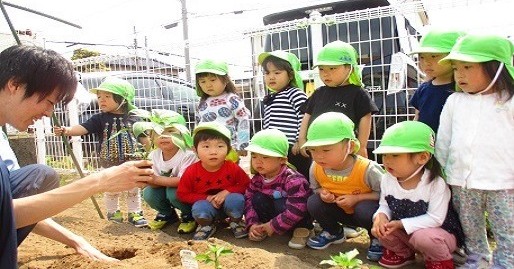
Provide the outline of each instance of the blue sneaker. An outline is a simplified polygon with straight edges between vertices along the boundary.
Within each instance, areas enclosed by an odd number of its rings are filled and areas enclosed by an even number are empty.
[[[343,243],[346,239],[343,231],[342,230],[339,234],[333,235],[326,231],[324,231],[318,235],[308,239],[307,244],[307,246],[311,247],[311,248],[320,250],[326,248],[332,244],[338,244]]]
[[[382,256],[383,254],[383,249],[378,239],[375,238],[371,240],[370,246],[368,249],[367,256],[366,258],[371,261],[376,262],[378,262]]]

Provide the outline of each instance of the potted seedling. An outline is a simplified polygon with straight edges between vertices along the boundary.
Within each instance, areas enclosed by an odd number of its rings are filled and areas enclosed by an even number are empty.
[[[209,250],[204,253],[200,254],[199,253],[196,257],[197,260],[206,264],[213,263],[215,269],[222,269],[222,267],[219,260],[221,256],[225,256],[226,255],[231,254],[234,252],[230,249],[226,248],[223,246],[214,245],[208,244]]]

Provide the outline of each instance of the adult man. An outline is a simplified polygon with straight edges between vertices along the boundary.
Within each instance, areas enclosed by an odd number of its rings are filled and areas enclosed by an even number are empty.
[[[151,180],[152,170],[138,168],[151,164],[147,161],[129,162],[121,166],[116,166],[88,176],[71,184],[31,196],[13,199],[17,194],[13,193],[11,182],[11,174],[7,166],[10,162],[5,162],[0,155],[0,268],[16,268],[17,254],[17,247],[28,234],[31,228],[19,229],[27,226],[36,225],[35,232],[40,232],[54,239],[64,232],[48,218],[87,198],[96,193],[108,191],[112,192],[121,191],[144,186],[147,181]],[[0,127],[8,123],[19,130],[25,130],[33,121],[52,114],[54,105],[61,101],[65,104],[71,100],[74,94],[77,83],[71,63],[55,52],[36,47],[20,46],[14,46],[0,52]],[[26,177],[22,182],[33,179]]]

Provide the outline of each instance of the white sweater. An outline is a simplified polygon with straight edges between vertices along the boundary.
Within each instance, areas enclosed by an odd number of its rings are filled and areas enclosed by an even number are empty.
[[[484,190],[497,190],[514,189],[514,97],[507,101],[499,101],[498,94],[480,95],[472,95],[464,93],[454,93],[447,100],[441,114],[440,123],[437,135],[435,155],[445,170],[448,184],[468,188]]]

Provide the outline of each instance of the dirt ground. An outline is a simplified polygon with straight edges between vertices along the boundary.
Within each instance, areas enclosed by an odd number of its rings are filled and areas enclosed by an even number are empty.
[[[287,245],[290,236],[274,236],[261,242],[253,242],[246,239],[235,239],[229,230],[220,225],[213,238],[206,242],[190,241],[192,235],[180,235],[176,233],[178,224],[169,225],[159,232],[144,228],[136,228],[127,223],[117,224],[99,218],[90,198],[56,216],[54,220],[76,233],[83,236],[97,248],[110,256],[120,259],[119,263],[96,262],[75,254],[73,249],[51,240],[32,234],[25,240],[19,248],[19,267],[23,269],[48,268],[92,268],[96,269],[111,268],[182,268],[179,251],[183,249],[193,250],[197,254],[207,252],[208,244],[221,245],[231,249],[235,252],[221,258],[221,265],[225,268],[292,268],[296,269],[319,268],[330,268],[326,265],[320,266],[320,261],[328,259],[333,255],[357,248],[360,252],[359,257],[365,264],[378,266],[378,264],[367,261],[365,256],[369,240],[365,234],[339,245],[333,245],[324,250],[315,250],[307,248],[300,250],[291,249]],[[145,216],[148,220],[154,217],[155,211],[145,205]],[[423,262],[418,258],[417,263],[404,268],[410,269],[423,268]],[[214,268],[212,264],[206,265],[199,262],[199,268]],[[101,195],[96,198],[102,209],[103,207]]]

